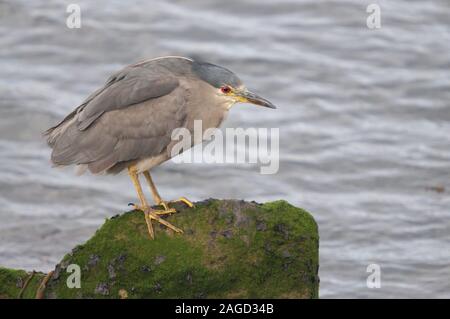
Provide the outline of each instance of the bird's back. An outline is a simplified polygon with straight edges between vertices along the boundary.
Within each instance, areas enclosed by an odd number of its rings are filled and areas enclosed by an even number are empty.
[[[171,134],[177,127],[186,127],[192,131],[194,119],[206,120],[206,127],[217,127],[223,119],[223,112],[213,107],[208,108],[215,101],[201,100],[191,92],[196,89],[211,90],[210,85],[196,79],[192,70],[193,60],[179,57],[167,57],[144,61],[128,66],[111,76],[103,87],[93,93],[78,107],[57,125],[45,132],[48,144],[53,148],[51,159],[54,164],[59,166],[76,165],[93,173],[117,173],[131,164],[145,163],[143,168],[147,169],[170,158]],[[206,112],[201,112],[202,108],[207,108]]]

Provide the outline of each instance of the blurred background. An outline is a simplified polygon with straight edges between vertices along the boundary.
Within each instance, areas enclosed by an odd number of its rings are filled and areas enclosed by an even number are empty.
[[[88,239],[105,219],[127,210],[127,203],[137,200],[128,176],[75,177],[72,169],[51,169],[50,152],[40,134],[81,103],[88,94],[102,85],[110,74],[126,65],[143,59],[166,55],[177,55],[198,57],[236,71],[249,88],[273,101],[280,108],[274,111],[243,104],[234,106],[224,127],[280,127],[280,171],[274,175],[260,175],[258,167],[247,165],[176,164],[168,162],[154,170],[154,178],[164,198],[171,199],[184,195],[193,200],[209,198],[236,198],[263,202],[284,199],[311,212],[319,224],[321,298],[380,297],[450,297],[450,5],[448,1],[297,1],[254,0],[250,1],[122,1],[0,0],[0,266],[48,271],[74,246]],[[367,266],[373,263],[381,266],[381,289],[370,289],[366,287]],[[381,29],[368,29],[366,7],[373,2],[381,6]],[[66,8],[71,2],[81,6],[81,29],[68,29]]]

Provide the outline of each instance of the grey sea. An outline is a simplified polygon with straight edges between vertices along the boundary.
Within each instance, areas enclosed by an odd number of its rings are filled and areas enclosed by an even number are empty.
[[[154,170],[154,177],[164,198],[171,199],[184,195],[193,200],[209,198],[236,198],[262,202],[284,199],[311,212],[318,222],[320,233],[320,297],[325,298],[351,298],[450,297],[450,5],[448,1],[375,1],[381,7],[381,29],[369,29],[366,24],[368,1],[269,0],[235,1],[75,1],[81,7],[81,29],[66,27],[67,7],[73,0],[0,0],[0,266],[48,271],[74,246],[88,239],[105,219],[127,210],[127,203],[136,201],[133,188],[127,176],[75,176],[72,169],[54,169],[49,162],[50,152],[40,134],[79,104],[91,92],[101,86],[110,74],[126,65],[143,59],[166,55],[180,55],[200,58],[236,71],[249,88],[273,101],[279,108],[273,111],[241,103],[232,108],[224,127],[280,128],[280,168],[276,175],[261,175],[258,166],[246,164],[179,164],[168,162]],[[367,288],[368,265],[377,264],[381,271],[381,288]]]

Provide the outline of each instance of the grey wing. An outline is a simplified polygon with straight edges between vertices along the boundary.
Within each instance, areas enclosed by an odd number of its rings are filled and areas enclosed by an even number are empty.
[[[83,103],[84,106],[78,110],[77,126],[80,130],[84,130],[105,112],[124,108],[153,98],[157,98],[166,95],[175,89],[179,83],[177,79],[169,75],[156,74],[150,70],[142,67],[130,66],[110,77],[103,90],[99,92],[95,92],[93,97],[89,97],[87,101]]]
[[[78,129],[85,130],[103,114],[106,112],[127,107],[150,99],[160,97],[168,94],[176,88],[179,84],[178,80],[169,74],[165,74],[151,69],[133,65],[127,67],[111,76],[107,81],[104,86],[93,93],[79,106],[59,123],[55,126],[47,130],[44,134],[47,138],[47,142],[49,146],[53,147],[61,132],[65,129],[68,122],[75,121]]]
[[[157,155],[164,151],[171,141],[171,134],[172,130],[183,125],[186,115],[184,89],[178,86],[178,81],[170,76],[156,77],[144,72],[130,73],[128,69],[125,75],[120,78],[110,80],[104,88],[87,99],[62,126],[65,129],[56,129],[58,135],[53,142],[52,162],[58,165],[81,164],[86,164],[93,173],[101,172],[119,163]]]
[[[108,112],[102,115],[95,123],[85,130],[79,130],[75,124],[70,125],[61,137],[55,143],[52,154],[52,160],[56,165],[87,164],[91,173],[98,173],[107,170],[117,164],[159,155],[167,151],[167,147],[171,142],[171,135],[173,130],[184,125],[186,118],[185,96],[176,92],[176,89],[172,94],[140,103],[127,108]]]

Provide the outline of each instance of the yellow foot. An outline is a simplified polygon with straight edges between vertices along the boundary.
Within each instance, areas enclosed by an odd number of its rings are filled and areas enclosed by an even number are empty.
[[[188,206],[189,208],[193,208],[194,206],[194,204],[189,200],[185,197],[180,197],[179,199],[170,201],[168,202],[162,200],[157,204],[164,207],[165,211],[174,210],[174,209],[169,208],[169,203],[172,203],[181,202]]]
[[[143,211],[147,225],[148,231],[151,238],[154,239],[154,232],[152,223],[152,219],[153,219],[167,227],[177,233],[183,233],[183,230],[175,226],[163,219],[158,216],[161,215],[170,214],[176,212],[174,209],[164,210],[155,210],[149,207],[141,207],[134,204],[128,204],[134,208],[134,209]]]

